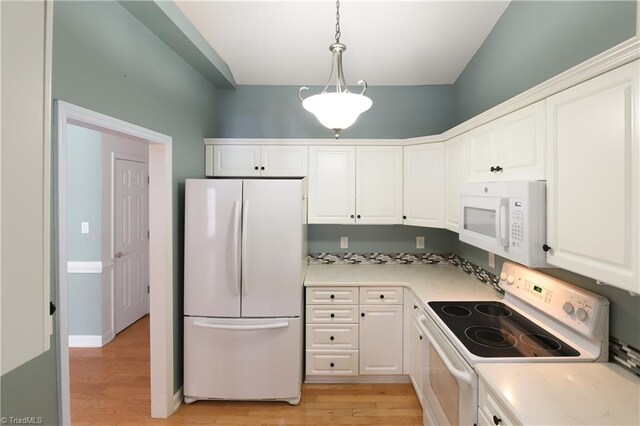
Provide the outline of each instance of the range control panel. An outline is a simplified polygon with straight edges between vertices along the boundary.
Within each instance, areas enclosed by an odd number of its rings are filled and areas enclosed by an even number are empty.
[[[604,297],[537,271],[511,262],[505,262],[500,275],[499,285],[506,292],[519,299],[586,336],[597,337],[602,331],[603,321],[608,323],[609,307],[609,301]]]

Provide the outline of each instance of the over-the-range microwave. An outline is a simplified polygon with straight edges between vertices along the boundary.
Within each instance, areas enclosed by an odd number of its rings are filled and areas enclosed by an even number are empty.
[[[475,183],[461,186],[461,216],[459,240],[486,250],[513,261],[532,267],[546,266],[546,257],[543,247],[546,237],[546,181],[515,181],[511,182]]]

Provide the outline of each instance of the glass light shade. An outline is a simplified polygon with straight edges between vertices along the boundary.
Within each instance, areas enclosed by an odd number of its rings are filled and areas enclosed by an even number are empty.
[[[314,114],[322,125],[337,132],[349,127],[356,121],[360,114],[370,109],[372,105],[372,100],[364,95],[347,92],[334,93],[323,93],[306,98],[302,103],[303,107],[308,111]]]

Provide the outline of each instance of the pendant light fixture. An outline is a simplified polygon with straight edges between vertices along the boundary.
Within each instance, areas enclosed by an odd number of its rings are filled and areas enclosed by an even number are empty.
[[[300,87],[298,94],[304,109],[314,114],[321,124],[335,132],[335,138],[338,139],[340,131],[349,127],[356,121],[360,114],[371,108],[372,100],[364,95],[368,85],[363,79],[357,82],[364,87],[361,93],[357,94],[349,92],[344,76],[342,61],[342,53],[346,50],[346,46],[340,42],[340,4],[339,0],[336,3],[336,24],[335,43],[330,45],[329,49],[332,53],[332,66],[328,82],[321,93],[302,99],[302,91],[310,89],[306,87]],[[330,86],[335,85],[335,90]]]

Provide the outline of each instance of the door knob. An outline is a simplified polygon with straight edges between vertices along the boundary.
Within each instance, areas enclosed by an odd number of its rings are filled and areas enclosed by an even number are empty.
[[[115,255],[116,258],[120,258],[124,256],[126,254],[122,253],[124,252],[118,251]]]

